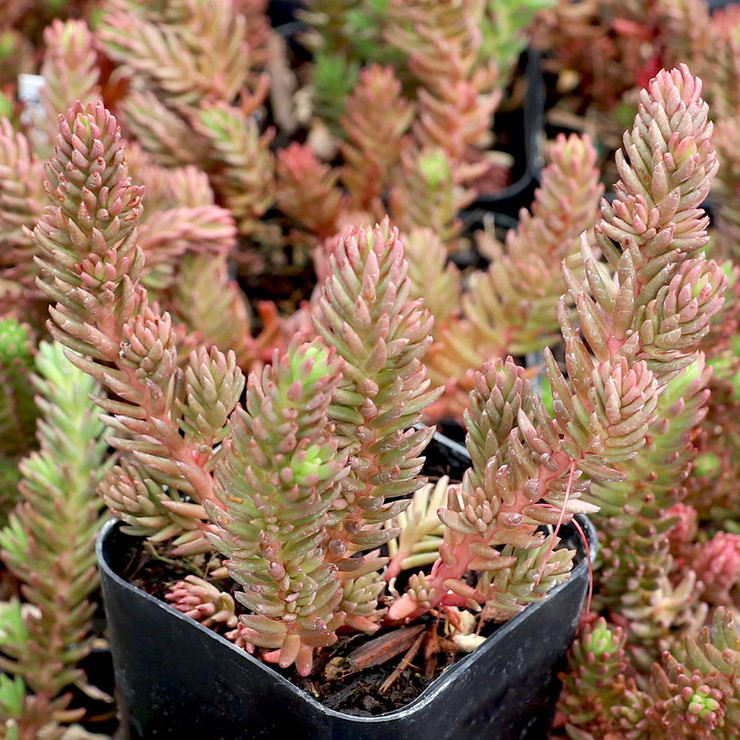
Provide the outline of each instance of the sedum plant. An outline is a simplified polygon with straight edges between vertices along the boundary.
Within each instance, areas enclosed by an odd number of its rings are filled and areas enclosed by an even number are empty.
[[[252,374],[247,385],[246,409],[238,408],[233,415],[223,457],[216,468],[216,500],[222,505],[207,507],[219,531],[211,536],[216,549],[226,557],[226,568],[241,588],[235,596],[250,612],[239,621],[239,638],[253,650],[257,647],[272,649],[265,657],[274,658],[283,668],[295,663],[300,674],[310,672],[313,648],[331,644],[346,615],[340,608],[343,594],[341,582],[335,576],[336,568],[328,557],[333,541],[325,536],[341,489],[340,481],[347,477],[346,454],[341,456],[326,412],[340,378],[340,362],[317,343],[293,347],[260,375]]]
[[[428,420],[444,416],[461,420],[476,368],[497,357],[536,351],[559,340],[557,301],[565,286],[559,273],[551,269],[565,257],[575,264],[580,260],[578,234],[595,224],[601,188],[595,163],[596,153],[587,137],[560,138],[547,148],[548,163],[530,212],[522,210],[518,229],[509,233],[505,246],[482,231],[477,247],[491,263],[487,270],[477,271],[464,278],[446,259],[461,245],[459,211],[467,195],[456,184],[447,155],[441,149],[405,150],[394,145],[397,137],[390,125],[406,126],[409,110],[397,87],[383,85],[394,78],[378,66],[363,71],[345,117],[355,122],[348,130],[350,140],[341,148],[346,160],[339,172],[320,162],[309,147],[295,144],[278,154],[278,205],[302,224],[295,237],[310,240],[309,232],[322,239],[336,231],[348,216],[369,223],[386,210],[401,231],[410,263],[414,297],[424,297],[435,318],[434,342],[427,361],[434,384],[446,387],[442,400],[426,411]],[[314,263],[319,277],[327,273],[326,248],[314,248]]]
[[[468,124],[449,134],[447,141],[460,143],[466,136],[475,139],[476,120],[483,123],[484,131],[477,131],[478,136],[485,135],[496,103],[488,100],[492,90],[505,87],[521,53],[527,45],[528,27],[536,11],[552,4],[549,0],[466,0],[453,4],[431,0],[402,3],[391,0],[308,0],[300,16],[309,24],[305,40],[316,56],[312,76],[314,105],[322,119],[335,127],[345,110],[346,98],[362,68],[377,64],[394,68],[408,90],[420,89],[419,101],[430,117],[418,123],[432,136],[446,136],[437,126],[454,108]],[[468,129],[460,140],[463,127]]]
[[[638,740],[645,738],[737,738],[740,721],[740,685],[737,674],[737,663],[740,658],[740,629],[731,608],[718,608],[710,623],[696,636],[688,636],[680,640],[652,666],[652,671],[638,683],[630,672],[625,650],[626,636],[618,626],[609,625],[603,618],[585,628],[572,645],[569,660],[570,673],[563,675],[565,691],[559,707],[569,721],[564,728],[573,740],[617,737]]]
[[[576,513],[596,511],[588,490],[624,478],[623,469],[644,450],[666,382],[690,362],[708,323],[721,304],[724,276],[706,262],[695,262],[694,232],[703,223],[691,209],[713,175],[697,81],[684,69],[661,73],[650,85],[629,149],[633,167],[664,157],[692,186],[665,188],[657,216],[666,220],[665,230],[637,239],[663,222],[643,219],[644,193],[614,205],[615,218],[631,214],[632,234],[619,246],[620,233],[605,226],[596,244],[614,267],[614,276],[595,262],[587,235],[583,237],[583,268],[564,270],[576,314],[561,297],[559,322],[566,346],[567,379],[548,353],[545,365],[553,395],[552,415],[512,358],[485,364],[475,377],[466,423],[471,465],[461,480],[432,490],[420,473],[431,430],[417,425],[425,408],[437,398],[423,360],[431,341],[432,317],[421,300],[413,300],[402,238],[386,218],[374,227],[350,226],[326,246],[326,273],[310,312],[312,328],[246,381],[246,405],[239,405],[245,381],[233,354],[200,344],[178,363],[186,348],[169,315],[150,303],[142,279],[146,262],[137,238],[143,191],[131,181],[116,120],[102,105],[74,106],[61,118],[56,150],[46,169],[51,203],[33,232],[42,289],[52,302],[49,332],[72,351],[69,358],[113,393],[96,399],[108,428],[106,439],[121,455],[100,486],[104,500],[130,533],[146,536],[170,557],[190,559],[216,554],[237,585],[233,594],[241,609],[197,577],[178,583],[169,598],[178,609],[212,623],[224,624],[235,643],[303,676],[312,670],[315,652],[334,643],[341,628],[373,633],[382,626],[398,626],[433,611],[449,616],[468,608],[482,623],[509,619],[568,577],[574,553],[560,547],[556,529]],[[400,571],[420,566],[408,552],[427,548],[432,537],[439,545],[423,558],[432,568],[410,574],[402,592],[389,588]],[[429,497],[447,494],[437,513],[441,529],[429,526]],[[674,320],[677,302],[694,299],[696,311],[682,324],[691,307]],[[657,136],[639,138],[644,127],[665,134],[666,150]],[[682,204],[690,215],[672,222]]]
[[[589,345],[596,348],[611,341],[646,361],[664,392],[650,446],[642,456],[624,464],[625,480],[592,488],[593,500],[602,506],[605,558],[603,598],[643,599],[642,607],[651,610],[660,609],[657,592],[661,577],[654,569],[667,549],[659,534],[671,525],[665,518],[687,469],[676,464],[675,453],[681,448],[686,464],[690,459],[690,430],[698,424],[706,396],[701,390],[707,382],[699,342],[710,330],[710,318],[719,311],[727,281],[720,267],[700,254],[707,241],[707,219],[700,208],[717,167],[717,157],[710,143],[712,129],[699,85],[683,68],[669,89],[664,80],[654,82],[650,97],[644,92],[633,130],[624,138],[629,161],[618,156],[617,165],[622,178],[616,187],[616,199],[605,209],[591,242],[585,241],[584,246],[598,246],[620,278],[618,290],[605,281],[592,259],[587,274],[594,300],[578,307],[582,317],[590,314],[592,325],[580,324]],[[598,318],[616,305],[625,318],[610,327]],[[636,333],[628,312],[643,314],[643,327]],[[670,353],[660,348],[668,331],[674,333]],[[636,630],[640,607],[630,604]],[[632,585],[627,591],[620,585],[620,578]],[[656,272],[663,286],[655,286]],[[612,245],[623,245],[621,253]],[[649,547],[653,556],[644,557]],[[680,91],[682,100],[672,90]]]
[[[646,317],[653,313],[656,338],[667,330],[688,339],[687,349],[646,355],[663,389],[647,445],[639,456],[620,465],[622,480],[594,484],[585,498],[601,507],[593,519],[600,532],[601,548],[593,607],[600,616],[571,651],[560,707],[566,732],[570,738],[625,737],[629,738],[736,737],[739,727],[735,673],[738,646],[737,589],[740,578],[737,535],[723,529],[733,519],[732,497],[725,499],[721,480],[732,467],[732,450],[737,438],[732,420],[734,355],[731,338],[736,322],[733,264],[718,265],[705,257],[717,247],[707,233],[708,219],[700,208],[718,165],[706,105],[701,99],[701,87],[677,75],[687,104],[684,109],[661,90],[660,95],[677,128],[655,126],[656,117],[644,93],[635,126],[624,140],[631,162],[617,161],[621,177],[612,206],[605,206],[589,246],[605,243],[608,263],[620,265],[628,251],[609,253],[612,240],[639,249],[636,276],[643,270],[642,291],[647,291],[656,271],[645,268],[645,255],[651,255],[669,280],[652,301],[639,300]],[[603,284],[587,272],[596,305],[605,306]],[[729,308],[717,315],[722,292],[729,286]],[[661,232],[679,240],[661,246]],[[687,274],[696,275],[693,289],[685,289]],[[663,221],[668,198],[673,198],[670,217]],[[681,264],[676,259],[675,245],[685,255]],[[635,346],[651,334],[641,332]]]
[[[94,101],[102,98],[100,83],[101,73],[92,32],[83,20],[69,20],[65,22],[57,19],[44,30],[44,59],[40,72],[45,80],[39,94],[41,105],[44,111],[44,131],[33,132],[37,140],[44,136],[38,145],[41,159],[46,160],[51,152],[56,132],[56,117],[76,100]]]
[[[705,97],[717,117],[713,80],[720,80],[724,75],[719,27],[727,24],[722,20],[714,23],[707,0],[652,0],[645,2],[630,0],[557,0],[554,6],[540,12],[532,26],[534,46],[542,50],[544,69],[552,74],[556,95],[546,115],[553,126],[590,132],[601,143],[602,167],[609,188],[619,177],[610,166],[613,154],[620,145],[621,132],[631,121],[639,101],[639,91],[659,69],[686,63],[705,81]]]
[[[308,41],[317,54],[309,83],[313,86],[315,114],[314,131],[304,146],[293,145],[277,154],[277,201],[309,242],[350,222],[376,223],[388,214],[405,235],[413,228],[433,228],[453,251],[460,232],[459,212],[481,191],[497,190],[507,186],[508,157],[493,153],[493,115],[498,106],[512,66],[516,64],[527,24],[539,3],[469,0],[453,3],[424,0],[409,2],[343,2],[319,0],[307,3]],[[319,163],[318,150],[327,161],[340,153],[339,173]],[[320,132],[328,125],[337,143],[322,148]],[[374,52],[365,46],[369,39],[375,39]]]
[[[34,286],[35,274],[32,260],[33,245],[23,228],[32,228],[41,213],[44,196],[42,186],[42,165],[26,136],[14,129],[9,119],[3,117],[0,121],[0,313],[28,321],[45,312],[45,308],[39,311],[38,305],[45,306]],[[43,318],[33,322],[42,325]]]
[[[261,71],[265,63],[265,51],[271,32],[258,6],[224,0],[208,3],[171,2],[145,5],[127,0],[105,0],[96,33],[97,42],[130,81],[120,108],[130,136],[137,139],[159,166],[196,165],[206,173],[220,200],[230,209],[242,234],[249,235],[258,227],[265,212],[274,203],[274,161],[269,149],[270,136],[261,134],[252,114],[262,103],[268,91],[268,81]]]
[[[415,226],[439,229],[452,249],[460,229],[458,213],[475,195],[470,182],[488,167],[491,116],[502,92],[493,85],[499,77],[490,55],[496,50],[509,57],[492,30],[498,17],[523,28],[532,12],[529,2],[498,7],[476,0],[446,8],[444,3],[420,3],[413,8],[414,23],[397,21],[405,9],[381,3],[310,3],[307,12],[321,37],[312,79],[315,86],[329,79],[341,85],[342,113],[319,115],[316,130],[331,119],[333,136],[309,133],[308,143],[280,148],[263,122],[270,116],[263,104],[270,84],[263,68],[274,66],[276,36],[265,27],[264,3],[237,3],[221,0],[212,6],[173,0],[150,7],[124,0],[104,0],[94,42],[117,67],[110,81],[125,78],[126,86],[105,92],[118,111],[127,137],[137,142],[157,166],[195,166],[207,174],[217,202],[231,212],[241,238],[234,251],[243,274],[248,275],[262,266],[304,268],[307,262],[304,247],[316,247],[350,223],[376,224],[388,213],[403,232]],[[371,46],[362,42],[374,37],[373,19],[377,17],[380,54],[363,57]],[[279,80],[272,82],[272,102],[278,107],[286,96]],[[424,84],[402,87],[412,66]],[[85,79],[82,55],[77,55],[73,78]],[[325,164],[338,152],[342,156],[336,168]],[[455,70],[456,85],[448,84],[449,70]],[[485,23],[485,46],[477,22]],[[330,60],[350,55],[337,66]],[[68,63],[74,56],[59,55]],[[452,60],[440,66],[439,58]]]
[[[357,84],[348,98],[345,113],[341,119],[346,139],[338,145],[344,161],[336,169],[322,163],[309,144],[294,144],[277,154],[277,203],[295,224],[304,241],[310,244],[333,235],[351,220],[370,224],[382,219],[387,213],[405,233],[415,227],[432,227],[451,248],[460,232],[459,212],[472,200],[473,192],[463,187],[454,170],[454,163],[444,149],[431,143],[423,145],[407,132],[413,120],[414,107],[402,93],[400,83],[390,68],[374,65],[360,72]],[[323,254],[320,249],[318,256],[317,273],[321,274]]]
[[[33,385],[38,393],[36,401],[41,414],[38,425],[39,448],[20,462],[20,499],[0,535],[0,555],[4,564],[19,581],[22,598],[3,603],[0,612],[0,665],[7,674],[0,683],[0,703],[5,732],[17,732],[19,737],[61,737],[61,724],[73,721],[84,715],[84,709],[70,707],[69,686],[82,683],[85,676],[77,664],[91,651],[91,622],[96,606],[91,596],[99,585],[94,554],[95,537],[106,518],[96,488],[107,466],[107,447],[101,436],[103,425],[89,396],[99,390],[94,380],[66,360],[61,345],[42,342],[39,348]]]
[[[301,673],[310,670],[313,649],[336,640],[336,628],[343,623],[374,632],[383,616],[377,599],[384,586],[379,570],[385,564],[376,549],[399,533],[382,525],[404,510],[407,496],[422,485],[420,454],[432,431],[412,429],[425,405],[437,395],[430,391],[422,356],[428,345],[431,318],[418,302],[409,301],[407,266],[397,232],[386,223],[371,229],[349,229],[328,258],[333,268],[323,286],[314,321],[319,338],[310,350],[296,345],[248,383],[247,410],[234,412],[244,382],[232,355],[203,347],[192,351],[183,369],[177,364],[178,340],[169,317],[148,304],[140,278],[144,264],[135,229],[141,206],[141,190],[128,180],[122,144],[111,115],[101,105],[72,108],[61,121],[59,143],[46,172],[59,197],[34,230],[43,290],[55,301],[50,332],[79,353],[72,360],[110,388],[116,397],[98,399],[110,430],[106,440],[122,453],[120,463],[108,472],[101,487],[105,501],[133,534],[145,534],[179,557],[210,551],[212,542],[226,553],[226,568],[247,586],[242,597],[255,611],[241,620],[235,638],[286,666],[296,662]],[[246,520],[258,523],[262,515],[293,536],[273,539],[261,528],[251,546],[240,536]],[[308,397],[306,420],[323,416],[315,409],[328,402],[327,426],[305,422],[297,404]],[[253,578],[272,579],[278,589],[250,587]],[[298,549],[293,557],[289,545],[294,535]],[[267,570],[254,570],[254,556]],[[316,515],[295,517],[303,508]]]
[[[712,15],[706,48],[715,47],[716,54],[708,55],[703,45],[698,50],[699,69],[703,71],[715,123],[714,140],[720,163],[719,172],[712,190],[712,239],[708,252],[717,259],[722,258],[731,283],[728,301],[721,323],[717,323],[707,342],[707,352],[713,372],[709,385],[711,392],[707,405],[707,418],[699,432],[698,453],[695,473],[688,482],[687,502],[696,509],[702,521],[710,523],[710,532],[727,530],[740,533],[738,497],[732,482],[736,477],[740,460],[740,428],[737,422],[737,411],[740,406],[740,391],[737,380],[740,369],[740,344],[737,336],[740,287],[740,253],[738,249],[738,182],[738,134],[737,109],[740,98],[733,71],[740,61],[740,16],[736,8],[729,7]]]

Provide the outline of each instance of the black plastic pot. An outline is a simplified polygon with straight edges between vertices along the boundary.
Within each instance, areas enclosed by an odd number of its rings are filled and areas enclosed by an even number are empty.
[[[588,583],[588,560],[584,543],[573,527],[562,535],[570,546],[579,548],[578,562],[569,581],[554,589],[547,601],[532,606],[493,633],[479,649],[458,661],[408,706],[379,716],[356,716],[328,709],[262,662],[245,653],[225,639],[120,577],[136,550],[136,540],[121,533],[119,523],[107,525],[97,545],[122,724],[130,739],[202,737],[214,740],[296,737],[316,740],[346,738],[357,740],[452,738],[510,740],[522,738],[546,738],[559,690],[556,674],[574,634]],[[466,449],[437,436],[432,446],[451,452],[449,463],[438,460],[433,469],[458,474],[466,464]],[[596,533],[585,518],[579,518],[593,558],[597,547]]]
[[[706,0],[708,7],[710,11],[714,11],[719,9],[723,9],[731,5],[737,4],[737,0]]]
[[[302,9],[305,5],[299,0],[270,0],[267,9],[268,15],[274,28],[295,22],[296,18],[296,10]]]
[[[509,141],[503,149],[514,157],[511,184],[502,190],[494,193],[480,193],[470,206],[470,210],[484,209],[518,218],[520,208],[531,205],[535,189],[538,185],[544,161],[542,149],[546,90],[541,64],[541,56],[538,51],[530,49],[522,57],[521,65],[527,81],[527,87],[523,107],[512,111],[496,113],[494,130],[504,131]]]
[[[89,695],[76,686],[72,687],[72,708],[84,708],[86,713],[80,723],[87,731],[98,734],[104,733],[110,735],[115,732],[119,724],[115,705],[112,699],[115,690],[114,681],[114,672],[111,653],[109,647],[93,647],[90,653],[80,662],[79,667],[84,670],[87,682],[96,690],[103,693]]]

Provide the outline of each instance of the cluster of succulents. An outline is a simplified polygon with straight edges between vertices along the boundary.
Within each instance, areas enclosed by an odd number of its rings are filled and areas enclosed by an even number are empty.
[[[98,400],[110,429],[106,439],[121,455],[101,485],[104,501],[132,532],[166,544],[169,553],[184,557],[219,551],[228,574],[243,587],[235,596],[250,612],[240,617],[234,638],[251,650],[266,648],[265,658],[309,673],[314,649],[332,644],[341,624],[375,632],[383,619],[395,623],[438,606],[479,602],[487,619],[505,619],[539,598],[567,574],[573,554],[565,549],[551,555],[553,535],[546,539],[537,526],[581,512],[581,467],[595,478],[612,470],[588,449],[588,434],[562,450],[563,418],[554,422],[532,397],[521,371],[512,363],[484,366],[467,424],[473,465],[460,486],[448,491],[445,540],[430,580],[422,573],[411,576],[409,589],[386,611],[378,608],[384,563],[377,549],[399,534],[397,528],[382,525],[402,512],[421,483],[422,452],[433,430],[414,428],[424,407],[435,399],[422,358],[430,343],[431,316],[420,301],[412,301],[401,240],[386,221],[374,227],[349,227],[331,246],[326,275],[311,313],[313,344],[292,343],[269,364],[248,377],[245,409],[239,405],[244,379],[232,353],[200,346],[184,357],[186,346],[169,314],[150,303],[141,278],[144,260],[136,238],[142,191],[128,178],[121,140],[111,114],[100,104],[73,107],[61,121],[59,143],[47,170],[54,201],[35,228],[41,288],[52,301],[50,331],[56,340],[81,353],[72,360],[115,394]],[[473,563],[489,563],[475,589],[459,580]],[[496,456],[511,467],[510,475],[490,476],[488,461]],[[503,554],[493,546],[507,543]]]
[[[589,513],[600,535],[592,597],[565,671],[556,729],[571,738],[734,737],[740,730],[740,512],[736,481],[740,456],[738,204],[735,13],[711,15],[698,0],[650,2],[650,23],[639,25],[636,3],[311,0],[302,13],[313,61],[286,83],[285,45],[269,25],[266,0],[69,2],[54,21],[30,34],[31,0],[0,21],[0,84],[6,85],[5,48],[29,45],[22,69],[44,75],[36,119],[10,109],[0,123],[0,403],[0,554],[14,592],[0,613],[0,715],[6,737],[58,736],[81,715],[66,691],[83,680],[77,664],[89,649],[96,577],[91,549],[106,509],[159,558],[184,562],[193,574],[168,585],[166,601],[258,657],[305,677],[343,632],[375,633],[434,614],[456,630],[465,612],[476,630],[512,618],[570,576],[574,555],[557,536],[575,514]],[[492,124],[535,14],[534,33],[563,79],[578,66],[580,87],[611,112],[621,102],[637,113],[617,153],[614,198],[603,200],[597,151],[589,136],[560,136],[548,143],[538,191],[503,241],[486,229],[471,238],[460,215],[492,172]],[[452,418],[463,426],[471,464],[459,481],[427,482],[422,467],[434,420]],[[282,270],[311,276],[289,301],[250,303],[241,285]],[[299,142],[273,127],[284,104],[305,129]],[[474,254],[483,268],[456,267],[460,253]],[[716,75],[706,40],[722,53]],[[309,86],[294,96],[285,93],[296,79]],[[712,197],[712,227],[701,203]]]

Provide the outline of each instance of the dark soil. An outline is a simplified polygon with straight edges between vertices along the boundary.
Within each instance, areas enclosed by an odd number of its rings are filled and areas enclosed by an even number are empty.
[[[403,654],[399,655],[380,666],[332,680],[323,678],[327,662],[348,654],[356,645],[359,639],[355,636],[341,638],[331,650],[319,654],[323,660],[317,666],[316,676],[306,677],[286,676],[295,684],[329,708],[355,715],[370,716],[385,713],[405,706],[418,697],[427,686],[458,658],[459,654],[447,652],[437,657],[431,680],[426,677],[423,654],[420,650],[410,667],[401,672],[385,692],[381,688],[403,658]]]

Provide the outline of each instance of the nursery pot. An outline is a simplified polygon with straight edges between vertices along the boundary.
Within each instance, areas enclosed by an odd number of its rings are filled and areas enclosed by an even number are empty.
[[[541,144],[543,139],[545,108],[545,84],[541,64],[541,53],[531,48],[522,55],[520,66],[527,81],[527,88],[522,106],[516,110],[508,112],[496,112],[494,130],[504,131],[509,141],[505,149],[513,156],[514,164],[511,175],[512,181],[508,186],[497,192],[480,192],[469,208],[490,210],[516,218],[521,208],[531,206],[535,190],[538,185],[544,161]]]
[[[267,13],[274,29],[296,21],[296,10],[303,10],[304,4],[299,0],[270,0],[267,9]]]
[[[577,563],[569,580],[554,589],[547,600],[530,607],[495,631],[478,649],[453,664],[412,702],[402,708],[376,716],[359,716],[328,709],[267,665],[161,601],[120,577],[141,541],[121,533],[119,523],[109,523],[100,536],[97,547],[122,726],[130,739],[199,737],[217,740],[296,737],[314,740],[348,738],[355,740],[454,738],[498,740],[547,737],[560,686],[556,676],[575,631],[589,580],[589,551],[592,559],[598,545],[595,531],[584,517],[577,517],[589,547],[574,527],[563,528],[561,535],[569,546],[578,548]],[[465,448],[437,435],[426,452],[433,469],[458,475],[468,456]]]

